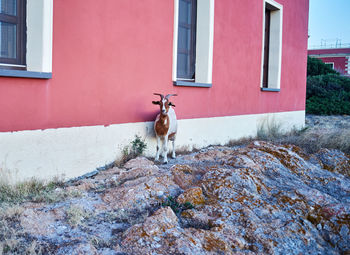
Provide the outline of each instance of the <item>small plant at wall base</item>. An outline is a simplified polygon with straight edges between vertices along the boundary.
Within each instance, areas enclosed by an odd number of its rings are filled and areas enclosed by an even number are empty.
[[[138,156],[142,155],[147,147],[147,144],[146,144],[144,139],[137,135],[135,135],[135,139],[132,141],[131,141],[129,146],[125,146],[122,151],[122,158],[121,162],[122,164],[129,160]]]
[[[140,136],[136,135],[135,134],[135,139],[131,142],[132,148],[131,146],[132,152],[133,154],[137,156],[142,154],[146,148],[147,146],[147,145],[144,140],[142,140]]]

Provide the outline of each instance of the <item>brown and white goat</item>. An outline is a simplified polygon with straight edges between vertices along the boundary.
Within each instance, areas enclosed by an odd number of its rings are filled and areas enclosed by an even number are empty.
[[[159,160],[160,148],[160,143],[162,139],[163,144],[162,148],[163,156],[163,163],[166,164],[167,162],[168,144],[168,140],[171,140],[173,144],[172,158],[176,158],[175,151],[175,143],[177,128],[177,120],[175,112],[172,106],[176,106],[169,101],[169,97],[178,95],[174,94],[169,94],[165,96],[161,94],[155,93],[153,94],[161,97],[160,101],[152,101],[152,103],[160,106],[160,112],[157,116],[154,125],[154,129],[156,134],[157,142],[157,150],[155,160]]]

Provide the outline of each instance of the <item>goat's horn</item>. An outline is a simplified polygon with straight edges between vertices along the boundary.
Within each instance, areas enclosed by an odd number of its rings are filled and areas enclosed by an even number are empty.
[[[163,101],[164,98],[164,95],[157,93],[152,93],[155,95],[159,95]]]
[[[168,94],[168,96],[167,94],[165,98],[168,99],[169,99],[169,97],[173,96],[177,96],[177,94]]]

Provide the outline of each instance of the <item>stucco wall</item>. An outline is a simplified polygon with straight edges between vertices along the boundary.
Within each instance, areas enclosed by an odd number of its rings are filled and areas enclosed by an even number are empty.
[[[130,142],[134,140],[136,134],[142,137],[147,145],[145,155],[154,158],[156,151],[156,141],[153,131],[153,122],[131,123],[110,125],[106,127],[101,125],[97,126],[64,128],[0,133],[0,183],[4,181],[14,183],[31,179],[50,180],[54,178],[67,179],[74,178],[93,171],[105,165],[121,159],[125,147],[130,146]],[[300,128],[304,125],[305,117],[305,111],[245,115],[222,117],[179,120],[178,125],[179,130],[176,141],[176,150],[190,150],[216,144],[225,144],[231,140],[249,136],[255,136],[259,128],[270,125],[281,125],[282,129]],[[170,143],[169,148],[172,148]]]
[[[281,91],[276,93],[260,91],[263,6],[263,0],[240,1],[236,0],[215,0],[213,67],[213,88],[204,88],[174,87],[172,83],[173,23],[174,1],[144,0],[104,0],[102,4],[92,0],[59,0],[54,2],[53,19],[53,79],[46,80],[0,77],[0,131],[28,130],[64,127],[103,125],[149,121],[153,120],[157,109],[150,103],[154,99],[153,92],[168,93],[178,93],[178,97],[174,99],[178,119],[213,117],[303,110],[305,106],[306,58],[308,7],[308,0],[278,0],[283,6],[283,34]]]
[[[7,180],[15,182],[33,177],[45,179],[63,175],[69,179],[91,171],[121,157],[123,146],[127,146],[137,133],[145,138],[149,146],[146,155],[154,155],[155,141],[151,123],[159,109],[150,102],[155,99],[154,92],[179,94],[173,100],[179,123],[177,147],[199,148],[214,143],[222,144],[243,136],[254,136],[263,119],[275,119],[287,128],[304,126],[306,73],[308,0],[277,0],[283,7],[282,63],[280,92],[264,92],[260,90],[263,18],[263,0],[215,0],[212,88],[175,87],[172,82],[174,4],[172,0],[104,0],[100,2],[93,0],[55,0],[53,8],[53,46],[52,79],[47,80],[0,77],[0,180]]]

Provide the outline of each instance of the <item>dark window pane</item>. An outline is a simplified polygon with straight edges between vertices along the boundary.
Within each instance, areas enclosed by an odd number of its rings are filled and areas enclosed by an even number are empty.
[[[191,30],[186,28],[180,27],[179,26],[178,33],[179,38],[178,41],[178,48],[181,50],[186,50],[188,51],[190,47],[191,37]]]
[[[192,6],[191,2],[187,1],[182,1],[180,0],[179,3],[179,22],[182,23],[190,24],[191,22],[191,12]]]
[[[178,60],[177,67],[177,73],[178,77],[186,77],[188,73],[189,63],[189,59],[187,54],[183,54],[179,53],[178,55],[177,62]]]
[[[269,9],[265,9],[265,31],[264,39],[265,37],[264,46],[264,54],[263,73],[263,87],[266,88],[268,87],[268,83],[269,63],[269,58],[270,38],[270,24],[271,12]]]
[[[13,15],[17,15],[17,7],[16,9],[17,1],[15,0],[0,0],[0,11],[2,14]]]
[[[16,40],[16,25],[4,22],[0,22],[0,57],[3,58],[16,58],[16,45],[17,47]]]
[[[194,79],[195,73],[195,58],[196,36],[196,0],[179,0],[179,10],[178,33],[178,43],[177,78],[184,79]]]

